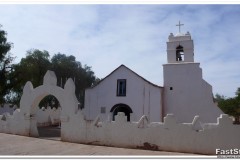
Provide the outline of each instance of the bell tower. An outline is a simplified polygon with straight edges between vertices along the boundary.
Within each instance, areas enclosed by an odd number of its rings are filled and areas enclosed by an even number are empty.
[[[189,32],[185,33],[187,34],[179,33],[178,33],[174,36],[171,32],[168,38],[167,47],[167,57],[168,63],[179,63],[190,62],[194,62],[194,50],[193,41]]]
[[[170,33],[167,44],[167,57],[168,63],[179,63],[190,62],[194,62],[194,48],[193,41],[189,32],[185,33],[187,34],[180,33],[180,28],[178,33],[175,35],[172,34],[174,33]]]
[[[215,122],[218,116],[222,113],[220,109],[216,106],[213,101],[212,86],[205,81],[202,77],[202,70],[199,63],[194,62],[194,46],[193,41],[189,32],[185,34],[181,33],[180,27],[184,24],[179,23],[179,32],[175,35],[172,33],[169,35],[167,43],[167,63],[163,65],[164,88],[164,92],[163,115],[165,116],[170,113],[174,114],[176,118],[179,122],[191,122],[196,115],[200,116],[203,122]]]

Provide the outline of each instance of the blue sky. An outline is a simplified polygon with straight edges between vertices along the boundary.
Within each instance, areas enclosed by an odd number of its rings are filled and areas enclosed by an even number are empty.
[[[14,47],[10,52],[17,57],[15,61],[17,63],[26,55],[26,51],[30,49],[48,50],[52,55],[59,52],[68,55],[74,55],[78,61],[91,67],[97,77],[103,78],[120,65],[124,64],[148,80],[161,86],[163,85],[163,69],[162,64],[167,63],[166,44],[168,37],[171,32],[175,34],[179,31],[176,25],[179,20],[185,25],[181,29],[183,33],[189,31],[194,41],[195,62],[200,62],[200,66],[203,70],[203,78],[213,86],[213,94],[218,93],[230,97],[234,96],[236,90],[240,85],[240,43],[240,5],[178,5],[155,4],[139,5],[132,5],[128,4],[120,5],[112,5],[108,4],[102,5],[71,4],[63,5],[57,4],[45,5],[27,4],[29,5],[17,4],[8,5],[6,4],[0,4],[0,12],[2,29],[8,31],[8,41],[14,43]]]

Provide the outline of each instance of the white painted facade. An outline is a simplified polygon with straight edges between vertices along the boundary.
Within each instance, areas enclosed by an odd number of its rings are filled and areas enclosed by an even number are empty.
[[[205,81],[202,77],[202,70],[199,63],[194,63],[194,45],[189,32],[185,33],[187,34],[179,33],[174,36],[171,32],[167,44],[167,62],[169,63],[163,65],[163,71],[164,87],[158,87],[147,81],[125,66],[122,65],[105,78],[96,86],[85,91],[85,105],[84,112],[88,120],[93,120],[96,116],[100,116],[104,120],[113,120],[113,112],[111,112],[112,107],[117,104],[126,104],[132,109],[133,113],[130,114],[130,121],[139,119],[143,115],[147,115],[150,121],[162,121],[162,118],[168,114],[174,114],[178,122],[190,122],[196,115],[200,115],[202,122],[216,122],[217,118],[223,113],[216,105],[213,100],[212,86]],[[127,95],[123,97],[116,96],[117,84],[117,79],[126,79],[127,83]],[[101,113],[101,109],[102,107],[106,108],[105,113]]]
[[[85,115],[88,120],[92,120],[99,116],[103,120],[113,120],[113,107],[118,104],[124,104],[130,107],[132,111],[130,114],[130,121],[136,121],[142,117],[142,115],[147,115],[150,121],[162,121],[162,109],[161,111],[162,101],[161,96],[163,91],[162,87],[157,86],[147,81],[125,66],[121,65],[109,75],[107,77],[100,81],[100,83],[92,88],[86,89],[85,94],[85,103],[83,111],[84,111]],[[117,96],[117,81],[125,78],[126,82],[126,96]],[[105,108],[105,113],[101,113],[101,108]]]

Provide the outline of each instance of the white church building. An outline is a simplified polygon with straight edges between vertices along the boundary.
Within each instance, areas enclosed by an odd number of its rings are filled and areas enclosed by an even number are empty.
[[[189,32],[185,34],[181,33],[174,35],[171,33],[168,38],[167,47],[167,63],[163,65],[163,78],[164,82],[163,87],[152,83],[148,81],[127,67],[123,65],[120,66],[94,86],[85,90],[85,99],[84,112],[87,120],[94,120],[98,115],[102,120],[113,121],[118,112],[124,112],[128,121],[138,121],[143,115],[147,115],[149,122],[162,122],[164,117],[168,114],[174,114],[177,121],[182,123],[191,122],[196,115],[200,115],[200,121],[204,123],[216,123],[218,117],[223,113],[215,103],[213,99],[212,86],[202,78],[202,70],[200,67],[200,63],[194,62],[194,46],[193,41]]]

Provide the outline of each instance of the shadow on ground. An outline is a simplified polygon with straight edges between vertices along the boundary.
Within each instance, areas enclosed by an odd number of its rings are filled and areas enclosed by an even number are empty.
[[[58,140],[60,141],[61,139],[61,128],[58,126],[43,126],[39,127],[36,128],[38,128],[39,138],[45,139]]]

